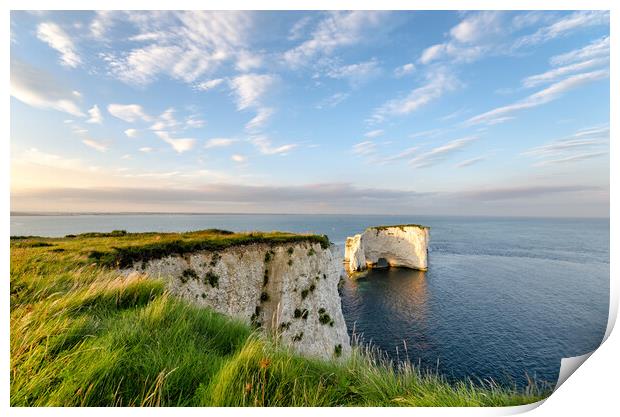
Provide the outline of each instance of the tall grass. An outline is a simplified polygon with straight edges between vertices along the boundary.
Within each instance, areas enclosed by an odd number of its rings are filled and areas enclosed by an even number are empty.
[[[52,245],[28,245],[27,239],[12,243],[11,254],[11,406],[355,406],[440,406],[515,405],[538,401],[549,393],[533,385],[525,390],[486,383],[463,382],[451,384],[436,374],[421,372],[407,363],[395,364],[369,347],[357,346],[349,360],[325,362],[301,357],[279,345],[267,335],[253,332],[248,326],[209,310],[195,307],[166,293],[162,282],[143,276],[120,277],[115,272],[92,263],[88,256],[91,251],[122,244],[137,244],[123,234],[118,236],[86,236],[64,239],[35,239]]]

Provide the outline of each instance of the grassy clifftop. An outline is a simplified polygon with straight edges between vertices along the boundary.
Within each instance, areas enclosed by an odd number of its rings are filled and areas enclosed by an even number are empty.
[[[87,255],[87,259],[103,266],[128,267],[138,261],[146,261],[172,255],[181,255],[202,250],[218,251],[233,246],[238,246],[262,243],[270,245],[298,242],[318,243],[324,248],[328,247],[330,243],[328,237],[324,235],[298,234],[282,232],[262,232],[236,233],[219,229],[209,229],[184,233],[128,233],[121,230],[108,233],[85,233],[78,235],[69,235],[64,238],[42,238],[34,236],[12,237],[12,243],[16,247],[54,246],[57,251],[74,250]]]
[[[547,394],[533,386],[524,391],[490,384],[464,382],[452,385],[438,375],[422,373],[408,365],[395,366],[358,348],[347,362],[322,362],[301,357],[281,347],[268,335],[254,333],[248,326],[206,309],[197,308],[166,293],[162,282],[141,276],[121,277],[104,263],[93,262],[92,251],[115,255],[127,248],[142,248],[175,241],[224,244],[236,236],[219,230],[186,234],[93,234],[57,239],[32,237],[11,240],[11,405],[16,406],[158,406],[339,406],[343,405],[434,406],[518,405],[537,401]],[[255,234],[259,241],[288,242],[302,237],[286,234]],[[236,242],[249,242],[249,235]]]

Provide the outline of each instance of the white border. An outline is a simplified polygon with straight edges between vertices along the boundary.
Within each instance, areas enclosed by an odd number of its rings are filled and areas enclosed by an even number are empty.
[[[545,0],[514,0],[501,2],[485,0],[425,0],[386,0],[372,2],[367,0],[342,0],[338,1],[318,0],[301,0],[290,2],[279,0],[266,0],[255,2],[236,0],[201,2],[186,0],[167,2],[160,0],[109,0],[103,1],[57,0],[52,3],[39,0],[8,0],[3,2],[5,12],[1,21],[5,46],[9,44],[10,10],[72,10],[125,9],[136,10],[149,9],[276,10],[332,10],[336,9],[389,10],[493,10],[497,9],[512,10],[611,10],[611,91],[616,93],[610,95],[611,101],[610,127],[612,133],[610,142],[611,196],[610,213],[616,213],[620,208],[613,186],[620,164],[617,154],[615,142],[616,121],[620,119],[617,103],[618,82],[616,70],[618,66],[618,51],[614,31],[619,27],[618,2],[595,0],[566,0],[561,2]],[[616,321],[618,306],[618,286],[616,265],[618,242],[618,226],[613,215],[611,221],[611,276],[609,320],[605,337],[606,341],[578,371],[576,377],[571,378],[556,391],[543,406],[536,409],[532,415],[581,415],[585,413],[607,415],[610,410],[617,409],[617,390],[614,386],[614,381],[618,374],[619,362],[616,352],[620,351],[620,340],[617,334],[610,333]],[[1,281],[3,312],[2,328],[4,337],[0,338],[3,354],[1,372],[5,377],[1,380],[2,394],[2,408],[8,408],[10,391],[9,384],[9,305],[10,301],[9,274],[10,197],[10,159],[9,72],[10,50],[5,47],[3,51],[4,64],[1,69],[4,81],[5,95],[0,109],[5,133],[0,154],[0,180],[5,191],[0,199],[5,215],[0,223],[3,237],[0,258],[4,277]],[[528,406],[499,408],[442,408],[390,409],[389,414],[402,415],[413,413],[420,415],[502,415],[524,412],[535,408],[543,402]],[[234,415],[241,412],[269,416],[291,414],[291,409],[257,409],[241,410],[232,408],[207,411],[203,409],[163,409],[114,410],[119,413],[167,415],[180,412],[187,415],[196,415],[211,412],[223,415]],[[363,416],[385,411],[373,408],[321,409],[302,408],[294,410],[296,414],[316,417],[317,412],[331,414],[352,413]],[[69,415],[83,415],[84,409],[16,409],[6,409],[3,415],[45,415],[65,413]],[[563,361],[563,376],[574,370],[566,368],[565,363],[574,365],[581,362],[582,357]],[[90,409],[89,414],[102,415],[109,413],[108,409]]]

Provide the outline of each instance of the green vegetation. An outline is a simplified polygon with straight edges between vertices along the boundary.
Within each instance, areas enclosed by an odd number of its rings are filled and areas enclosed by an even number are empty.
[[[402,230],[407,227],[414,227],[422,229],[431,229],[429,228],[431,227],[418,224],[401,224],[397,225],[383,225],[370,227],[367,229],[378,230],[384,230],[390,228],[398,228]]]
[[[138,275],[124,277],[104,266],[109,262],[93,262],[92,251],[112,256],[114,266],[125,257],[111,248],[141,247],[181,239],[209,240],[209,233],[180,235],[152,234],[63,238],[14,239],[11,243],[10,402],[12,406],[473,406],[519,405],[540,400],[550,393],[534,384],[524,390],[483,382],[461,382],[453,385],[435,374],[422,372],[408,364],[396,365],[363,347],[355,348],[350,359],[336,358],[343,348],[334,347],[334,361],[321,361],[302,357],[281,346],[264,333],[254,331],[247,325],[169,295],[165,290],[163,282]],[[50,243],[54,247],[17,244],[34,240]],[[257,305],[253,322],[258,328],[261,310]],[[298,342],[304,334],[300,332],[292,338]]]
[[[210,286],[215,288],[219,287],[219,276],[214,273],[210,271],[205,274],[205,277],[204,282],[209,284]]]
[[[120,235],[121,239],[111,240],[110,244],[101,249],[93,250],[88,254],[91,261],[103,266],[114,266],[124,268],[132,266],[136,262],[157,259],[172,255],[181,255],[202,250],[217,251],[233,246],[238,246],[256,244],[276,245],[288,243],[303,242],[318,243],[324,248],[329,247],[329,239],[324,235],[304,235],[281,232],[268,232],[236,233],[214,229],[184,233],[125,233]],[[113,233],[90,233],[79,235],[74,239],[106,238],[116,237]],[[269,250],[265,255],[265,262],[269,262],[275,254]]]
[[[182,273],[180,277],[180,278],[183,283],[188,283],[189,279],[193,279],[198,280],[199,278],[196,272],[192,269],[185,269]]]

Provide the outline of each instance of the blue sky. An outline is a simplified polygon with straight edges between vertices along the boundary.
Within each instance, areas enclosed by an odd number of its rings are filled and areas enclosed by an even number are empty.
[[[464,12],[436,11],[384,12],[11,12],[11,208],[15,211],[121,211],[361,213],[565,216],[608,216],[609,205],[609,13],[600,11]]]

